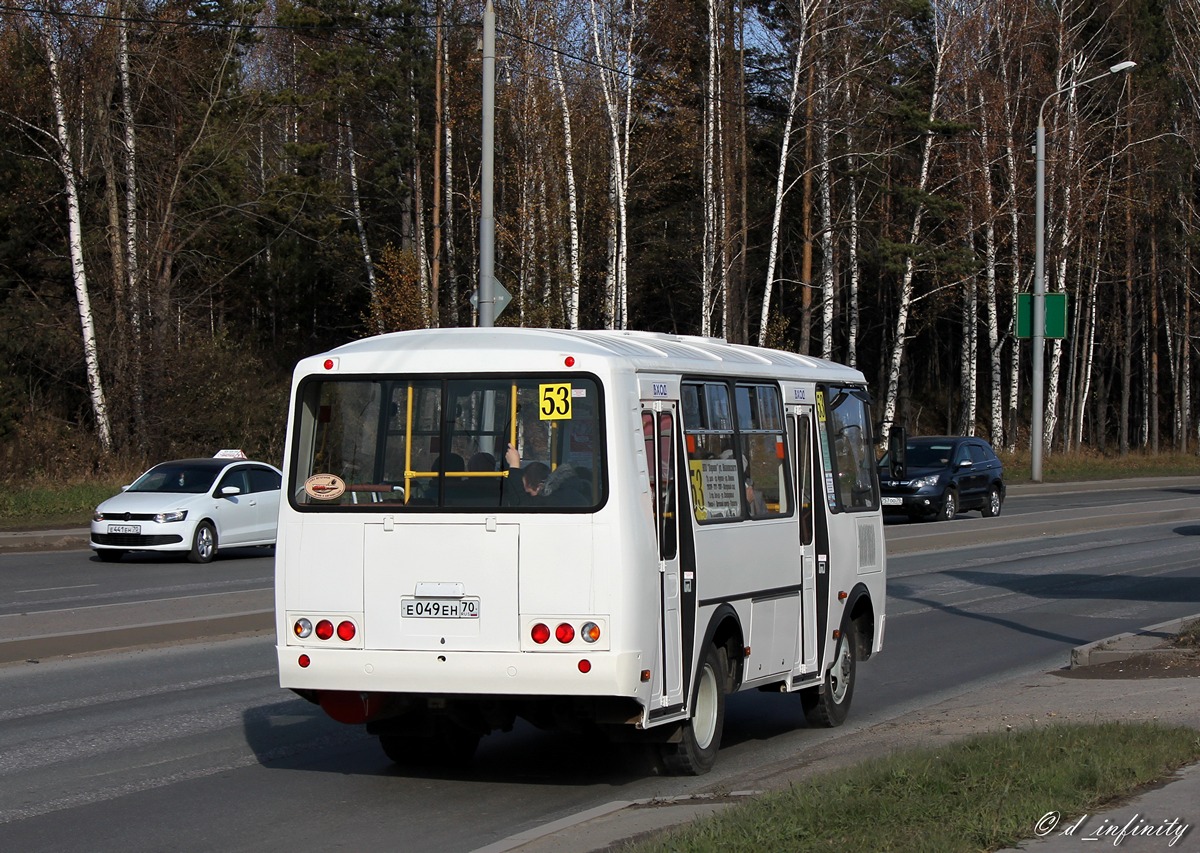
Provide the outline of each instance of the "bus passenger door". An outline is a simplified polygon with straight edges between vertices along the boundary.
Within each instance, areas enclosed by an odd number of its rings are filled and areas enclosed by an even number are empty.
[[[662,657],[656,670],[661,673],[659,693],[662,708],[680,706],[684,702],[680,570],[678,531],[675,434],[677,421],[677,402],[664,400],[647,401],[643,400],[642,419],[648,470],[650,494],[656,533],[660,587],[659,641]]]
[[[800,517],[799,529],[802,591],[798,666],[792,676],[815,675],[818,671],[817,626],[817,562],[815,529],[817,522],[816,514],[824,512],[824,502],[815,500],[814,467],[813,449],[815,445],[813,432],[815,421],[812,406],[788,406],[788,432],[792,443],[798,512]]]

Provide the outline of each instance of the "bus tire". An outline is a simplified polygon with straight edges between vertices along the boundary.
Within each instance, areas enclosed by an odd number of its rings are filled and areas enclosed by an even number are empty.
[[[673,775],[703,775],[713,767],[719,750],[725,714],[725,690],[728,677],[728,669],[725,655],[716,646],[709,646],[704,657],[693,700],[691,718],[682,725],[680,742],[664,743],[661,747],[662,762],[667,772]]]
[[[859,640],[854,624],[846,618],[841,629],[833,663],[827,671],[822,688],[813,688],[801,691],[800,696],[806,719],[811,726],[835,727],[841,724],[847,717],[853,696],[856,674]]]

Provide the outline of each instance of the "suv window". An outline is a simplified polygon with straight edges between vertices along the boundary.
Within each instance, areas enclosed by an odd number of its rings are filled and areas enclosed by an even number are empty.
[[[970,452],[972,461],[977,464],[982,463],[986,463],[990,460],[990,455],[986,448],[978,444],[973,443],[968,445]]]

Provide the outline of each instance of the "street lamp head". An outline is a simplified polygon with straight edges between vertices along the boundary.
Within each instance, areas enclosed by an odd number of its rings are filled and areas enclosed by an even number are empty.
[[[1136,67],[1137,63],[1131,60],[1127,60],[1112,66],[1108,69],[1110,74],[1117,74],[1131,69]]]

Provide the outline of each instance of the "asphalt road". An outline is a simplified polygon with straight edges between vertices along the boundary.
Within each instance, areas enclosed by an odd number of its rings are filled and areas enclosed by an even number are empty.
[[[1022,673],[1065,665],[1072,646],[1200,611],[1200,482],[1179,482],[1134,490],[1098,489],[1067,494],[1013,494],[1001,519],[980,520],[975,513],[950,523],[889,525],[889,611],[884,653],[861,666],[851,718],[840,730],[806,728],[795,696],[753,693],[730,697],[725,741],[715,772],[697,780],[655,776],[649,754],[633,748],[606,748],[584,738],[538,732],[527,727],[485,738],[473,768],[460,773],[422,775],[396,769],[362,731],[329,722],[319,711],[276,687],[271,636],[264,635],[0,666],[0,845],[13,850],[265,850],[299,845],[338,848],[467,851],[612,800],[743,789],[765,763],[804,760],[805,753],[921,706]],[[63,552],[55,557],[0,557],[0,600],[6,601],[3,618],[154,605],[162,600],[250,593],[269,576],[269,558],[228,559],[203,568],[184,563],[99,564],[85,552]]]

